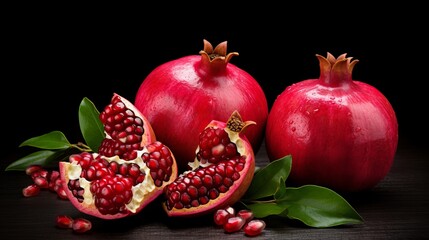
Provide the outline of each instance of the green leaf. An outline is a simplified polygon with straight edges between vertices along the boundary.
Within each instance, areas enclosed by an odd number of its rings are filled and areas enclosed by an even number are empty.
[[[335,192],[327,188],[314,185],[305,185],[297,188],[287,188],[286,192],[286,196],[283,201],[289,205],[287,215],[290,219],[296,219],[301,221],[308,226],[320,228],[329,227],[345,224],[355,224],[364,222],[361,217],[349,203],[342,197]]]
[[[93,151],[97,151],[101,143],[105,136],[103,125],[99,118],[99,112],[96,108],[94,104],[88,98],[84,97],[80,105],[79,110],[79,119],[80,129],[84,139],[85,139],[86,143]]]
[[[20,170],[25,170],[27,166],[34,165],[40,165],[45,166],[49,165],[52,159],[51,157],[56,155],[54,154],[58,153],[56,151],[48,150],[42,150],[40,151],[34,152],[26,156],[25,156],[10,164],[6,167],[5,171],[15,170],[22,171]]]
[[[257,218],[263,218],[272,215],[280,215],[287,210],[288,205],[284,202],[276,203],[278,202],[256,202],[258,203],[246,204],[245,206],[252,211],[253,215]]]
[[[263,168],[258,171],[253,177],[252,182],[243,198],[247,200],[251,199],[253,200],[262,198],[272,196],[278,191],[279,185],[281,179],[286,180],[290,172],[291,168],[291,163],[292,159],[290,155],[284,157],[277,160],[271,162]]]
[[[286,196],[286,183],[284,179],[282,178],[280,178],[278,188],[274,195],[274,199],[278,201],[279,201],[283,200]]]
[[[36,147],[42,149],[48,149],[52,150],[59,149],[66,149],[70,147],[71,145],[63,133],[59,131],[54,131],[35,137],[31,138],[25,141],[19,145],[20,147],[25,146],[29,146]]]

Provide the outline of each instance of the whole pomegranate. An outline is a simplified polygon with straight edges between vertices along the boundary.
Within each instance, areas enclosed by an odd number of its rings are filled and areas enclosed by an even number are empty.
[[[294,160],[289,180],[299,184],[320,184],[341,191],[359,191],[368,189],[373,187],[387,175],[393,162],[398,142],[398,124],[394,110],[384,95],[374,87],[368,84],[352,79],[352,71],[358,60],[352,60],[344,54],[336,58],[328,52],[327,57],[316,55],[319,61],[320,69],[320,77],[316,79],[308,79],[288,86],[275,100],[268,117],[266,129],[266,148],[270,160],[274,160],[290,154]]]
[[[63,186],[70,201],[81,212],[104,219],[117,219],[136,214],[161,194],[165,186],[177,177],[177,166],[174,156],[168,147],[156,139],[152,128],[146,118],[126,99],[115,93],[111,101],[100,114],[101,121],[104,125],[106,137],[102,142],[97,153],[84,152],[71,155],[68,162],[64,161],[59,164],[60,174]]]
[[[164,193],[165,199],[164,208],[168,216],[197,216],[213,212],[218,209],[233,205],[244,195],[250,185],[255,169],[255,156],[249,141],[244,134],[247,127],[255,124],[255,121],[243,121],[238,111],[234,111],[227,122],[212,120],[199,135],[199,141],[194,162],[189,163],[192,169],[181,174],[176,180],[169,184],[164,189]]]
[[[239,111],[243,118],[254,120],[257,124],[254,128],[250,129],[246,134],[255,152],[259,149],[263,140],[266,121],[268,114],[268,106],[266,98],[262,89],[256,80],[247,72],[230,63],[231,58],[239,54],[235,52],[227,53],[227,42],[222,42],[214,48],[208,41],[204,39],[204,50],[200,51],[200,55],[191,55],[167,62],[157,67],[144,79],[137,92],[134,105],[146,116],[154,129],[158,139],[170,147],[174,153],[180,169],[186,170],[188,162],[193,160],[198,141],[198,135],[212,119],[226,121],[233,110]]]

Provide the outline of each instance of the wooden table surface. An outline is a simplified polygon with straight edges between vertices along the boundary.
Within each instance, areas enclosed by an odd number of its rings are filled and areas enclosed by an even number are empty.
[[[211,216],[182,220],[169,219],[162,211],[158,202],[153,202],[138,215],[124,219],[110,221],[93,218],[85,215],[74,208],[68,200],[59,200],[54,193],[43,191],[37,197],[27,198],[22,196],[21,189],[31,183],[31,179],[22,172],[10,172],[0,171],[0,186],[1,198],[0,202],[1,222],[0,233],[1,239],[71,239],[145,239],[238,239],[245,238],[242,232],[227,234],[214,226]],[[341,194],[357,211],[364,218],[364,223],[359,225],[345,226],[321,229],[306,227],[299,223],[281,218],[270,217],[266,219],[267,226],[263,233],[256,239],[428,239],[429,199],[428,187],[429,183],[429,151],[400,141],[394,163],[388,176],[373,189],[365,192],[350,194]],[[75,217],[86,217],[92,221],[93,227],[91,231],[78,236],[69,229],[60,229],[55,227],[56,215],[65,214]],[[268,162],[265,150],[263,145],[257,155],[257,165],[262,166]],[[3,170],[7,164],[16,160],[15,155],[1,158],[1,166]]]

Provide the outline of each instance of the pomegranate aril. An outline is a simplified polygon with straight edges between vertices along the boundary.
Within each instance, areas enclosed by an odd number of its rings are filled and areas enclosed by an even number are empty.
[[[230,218],[234,216],[234,215],[229,212],[228,210],[224,209],[219,209],[215,212],[214,216],[214,220],[215,224],[219,226],[223,226],[227,221]]]
[[[61,185],[56,191],[57,194],[60,199],[68,200],[68,197],[65,191]]]
[[[78,218],[74,219],[72,226],[73,231],[77,233],[83,233],[88,231],[91,230],[92,226],[92,224],[89,220],[82,218]]]
[[[225,232],[230,233],[237,232],[241,230],[245,223],[244,219],[240,217],[236,216],[228,218],[226,222],[223,226]]]
[[[42,170],[42,166],[38,165],[32,165],[28,166],[25,170],[26,174],[30,176],[34,173],[40,170]]]
[[[69,216],[65,215],[58,215],[56,219],[56,226],[60,227],[61,228],[72,228],[73,223],[73,219]]]
[[[260,235],[265,228],[266,227],[266,223],[263,220],[259,219],[254,219],[245,224],[245,225],[243,228],[245,235],[250,236],[256,236]]]
[[[49,186],[48,180],[44,177],[38,176],[33,179],[34,183],[34,184],[43,189],[48,188]]]
[[[49,172],[46,170],[42,168],[42,169],[39,170],[32,173],[31,176],[33,180],[37,177],[43,177],[47,179],[48,179],[49,175]]]
[[[22,193],[24,197],[32,197],[38,195],[40,192],[40,186],[39,188],[36,184],[32,184],[22,189]]]
[[[235,209],[233,207],[229,206],[225,207],[224,209],[229,212],[232,216],[235,216]]]
[[[242,217],[245,221],[246,223],[253,219],[254,217],[253,212],[249,210],[245,209],[240,210],[237,214],[237,216]]]

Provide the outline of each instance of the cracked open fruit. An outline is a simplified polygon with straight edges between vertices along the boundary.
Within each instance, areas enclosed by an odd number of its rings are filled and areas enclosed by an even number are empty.
[[[198,147],[197,147],[194,161],[188,163],[192,170],[183,172],[176,180],[168,185],[164,189],[164,209],[168,216],[197,216],[213,212],[221,208],[235,204],[244,194],[247,190],[252,180],[255,168],[255,158],[253,150],[248,140],[244,134],[247,127],[255,124],[255,121],[243,121],[238,111],[234,111],[226,122],[217,120],[212,120],[200,134]]]
[[[59,164],[61,178],[68,197],[72,204],[79,210],[84,213],[104,219],[117,219],[136,214],[161,194],[164,187],[177,178],[177,166],[174,156],[168,147],[159,141],[156,141],[155,135],[151,126],[144,116],[126,99],[114,93],[111,102],[100,114],[100,119],[103,124],[106,137],[102,142],[97,153],[84,152],[71,155],[68,162],[64,161]]]

